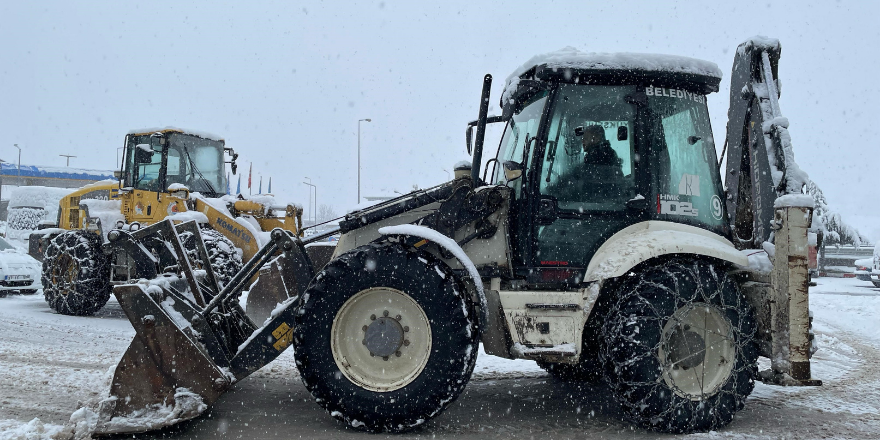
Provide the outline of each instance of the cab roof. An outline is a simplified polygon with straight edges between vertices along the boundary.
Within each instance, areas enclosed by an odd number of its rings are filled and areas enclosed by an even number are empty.
[[[156,133],[168,134],[173,133],[186,134],[196,136],[205,139],[224,142],[223,138],[206,132],[172,127],[166,127],[162,128],[148,128],[129,131],[127,135],[133,135],[137,136],[146,135],[150,135]]]
[[[718,86],[723,75],[716,63],[677,55],[630,53],[599,53],[583,52],[573,47],[566,47],[560,50],[534,56],[507,77],[502,95],[502,104],[513,95],[521,78],[572,83],[617,84],[650,84],[658,86],[679,87],[706,94],[718,91]]]

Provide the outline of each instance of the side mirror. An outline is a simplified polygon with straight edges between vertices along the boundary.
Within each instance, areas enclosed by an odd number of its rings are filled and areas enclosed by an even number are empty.
[[[466,148],[469,155],[473,155],[472,149],[473,129],[479,122],[475,120],[468,123],[466,131]],[[505,121],[502,116],[493,115],[487,117],[487,125],[494,123],[503,122]]]
[[[114,170],[113,173],[114,178],[116,179],[120,179],[122,175],[122,174],[121,170]]]
[[[617,132],[617,140],[620,141],[626,141],[628,138],[628,128],[625,126],[619,126]]]
[[[134,158],[134,162],[139,164],[142,163],[148,163],[152,162],[153,151],[152,147],[148,144],[139,144],[135,146]]]
[[[505,161],[503,164],[505,179],[509,182],[514,181],[522,177],[523,172],[523,168],[522,164],[514,161]]]

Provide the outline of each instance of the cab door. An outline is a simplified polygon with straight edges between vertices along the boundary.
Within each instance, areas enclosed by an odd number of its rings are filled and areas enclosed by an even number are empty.
[[[646,184],[639,177],[641,168],[635,135],[636,108],[625,99],[636,89],[631,86],[604,86],[565,84],[556,89],[547,120],[545,138],[535,150],[530,182],[534,198],[530,232],[532,243],[529,264],[531,282],[578,284],[590,259],[605,240],[618,231],[644,218],[647,201],[641,194],[649,194],[641,189]]]

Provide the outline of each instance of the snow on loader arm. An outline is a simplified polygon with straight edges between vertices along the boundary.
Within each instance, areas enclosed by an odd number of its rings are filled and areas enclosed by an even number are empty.
[[[204,270],[194,270],[177,234],[186,224],[174,226],[170,221],[164,221],[132,233],[119,230],[111,233],[109,246],[123,249],[135,262],[139,277],[151,280],[114,287],[114,293],[136,332],[136,336],[116,368],[109,396],[100,403],[95,434],[135,433],[158,429],[199,416],[231,386],[273,360],[291,344],[296,298],[304,291],[315,273],[301,241],[286,231],[276,228],[271,233],[271,242],[262,248],[223,289],[219,289],[209,266]],[[294,269],[295,277],[288,275],[282,279],[290,283],[279,287],[287,290],[287,299],[261,325],[255,324],[238,304],[239,297],[251,278],[265,265],[273,268],[281,266]],[[204,253],[204,244],[198,243],[198,253]],[[283,261],[282,265],[266,263]],[[260,289],[259,283],[251,288]]]

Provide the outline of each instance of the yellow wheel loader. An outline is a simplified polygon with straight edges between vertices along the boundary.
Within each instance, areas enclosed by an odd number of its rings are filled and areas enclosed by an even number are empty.
[[[137,335],[116,369],[109,396],[98,404],[96,434],[148,431],[199,416],[225,391],[291,347],[304,386],[330,415],[350,427],[375,432],[406,432],[436,417],[461,394],[473,371],[480,343],[487,353],[505,358],[533,360],[564,381],[587,381],[603,377],[626,418],[647,429],[676,433],[716,430],[731,422],[759,380],[788,385],[819,385],[811,376],[807,240],[813,202],[803,191],[807,178],[794,161],[786,120],[779,113],[777,67],[781,49],[777,40],[754,38],[738,46],[732,81],[728,133],[728,189],[723,188],[706,99],[719,88],[722,73],[714,63],[667,55],[583,53],[570,49],[535,57],[507,78],[499,116],[487,116],[492,77],[485,76],[474,138],[472,166],[454,180],[350,213],[340,223],[338,246],[328,264],[315,264],[305,250],[310,241],[276,228],[269,242],[225,287],[199,282],[179,244],[153,256],[150,242],[171,242],[186,226],[164,222],[139,231],[112,230],[111,246],[127,252],[146,281],[113,288]],[[290,296],[261,320],[249,320],[237,302],[248,280],[269,263],[275,282],[250,287],[250,296],[265,288],[283,289]],[[496,155],[481,171],[485,128],[488,123],[506,124]],[[758,355],[770,358],[771,368],[758,374]]]
[[[178,223],[189,220],[197,220],[201,237],[208,250],[208,259],[199,264],[210,263],[222,286],[268,241],[268,231],[278,228],[300,235],[302,208],[292,204],[276,206],[273,197],[266,195],[253,196],[249,199],[227,195],[227,162],[235,175],[237,154],[216,136],[167,128],[163,129],[133,131],[126,136],[123,151],[124,162],[117,181],[100,182],[83,187],[61,200],[56,224],[32,234],[30,238],[30,255],[43,262],[42,279],[45,297],[51,308],[59,313],[71,315],[89,315],[102,308],[109,298],[112,285],[129,282],[132,277],[132,263],[124,253],[105,252],[102,248],[110,231],[117,229],[132,231],[168,219]],[[181,238],[192,253],[194,245],[191,233]]]

